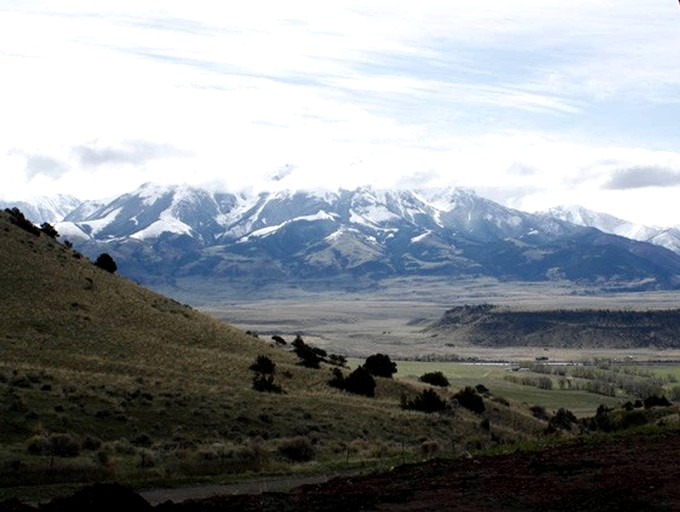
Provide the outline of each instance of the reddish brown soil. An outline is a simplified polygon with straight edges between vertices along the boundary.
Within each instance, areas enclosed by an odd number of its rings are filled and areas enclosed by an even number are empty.
[[[399,467],[390,472],[366,477],[339,477],[322,484],[302,486],[288,493],[266,493],[258,495],[223,496],[177,504],[165,503],[152,510],[183,511],[347,511],[373,510],[396,511],[454,510],[459,511],[562,511],[680,510],[680,433],[666,433],[652,436],[634,435],[597,444],[580,443],[544,451],[456,460],[434,460],[424,463]],[[50,510],[73,510],[77,503],[62,503],[68,508],[44,508]],[[108,505],[114,504],[109,496]]]

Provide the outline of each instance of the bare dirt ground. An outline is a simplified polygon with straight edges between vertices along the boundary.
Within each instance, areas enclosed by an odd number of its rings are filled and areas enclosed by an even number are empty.
[[[54,501],[40,509],[47,511],[76,510],[108,510],[211,511],[358,511],[363,510],[407,512],[432,510],[481,511],[569,511],[680,510],[680,466],[676,462],[680,449],[680,432],[668,432],[663,434],[620,437],[599,443],[582,442],[543,451],[453,460],[435,459],[427,462],[398,467],[389,472],[364,477],[337,477],[324,483],[305,485],[286,493],[278,492],[244,495],[226,495],[180,503],[166,502],[154,507],[138,495],[115,485],[91,487],[69,498]],[[36,510],[11,503],[0,504],[0,510]]]

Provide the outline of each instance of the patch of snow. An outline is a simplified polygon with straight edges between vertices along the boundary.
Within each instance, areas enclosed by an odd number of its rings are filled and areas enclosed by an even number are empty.
[[[321,220],[335,220],[336,216],[325,211],[321,210],[313,215],[302,216],[291,219],[277,225],[265,227],[254,231],[239,240],[239,244],[248,241],[252,238],[262,238],[271,235],[285,226],[292,223],[301,221],[310,222]]]
[[[167,232],[179,234],[185,234],[191,236],[192,232],[191,227],[174,217],[169,209],[161,213],[158,220],[146,228],[131,235],[130,238],[140,240],[144,240],[150,238],[157,238],[163,233]]]
[[[55,225],[55,229],[59,232],[61,240],[76,238],[86,240],[92,238],[86,233],[78,226],[72,222],[60,222]]]
[[[422,233],[422,234],[411,238],[410,242],[412,243],[416,243],[420,242],[430,235],[433,232],[429,230],[425,231],[427,232]]]
[[[91,234],[93,237],[100,232],[116,219],[118,215],[121,211],[122,207],[111,210],[105,217],[99,219],[91,220],[83,223],[91,228]]]
[[[172,186],[147,183],[139,188],[136,194],[141,200],[142,198],[144,206],[151,206],[164,195],[165,195],[173,189]]]

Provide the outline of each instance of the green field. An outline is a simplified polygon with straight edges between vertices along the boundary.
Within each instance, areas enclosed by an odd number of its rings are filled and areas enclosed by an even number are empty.
[[[540,405],[551,411],[562,407],[570,409],[578,416],[588,416],[594,414],[599,405],[616,406],[625,402],[632,397],[623,396],[614,398],[595,394],[579,390],[561,390],[556,386],[551,390],[545,390],[534,387],[508,382],[504,377],[517,374],[511,370],[512,364],[495,365],[446,362],[397,361],[397,373],[394,378],[417,383],[418,377],[428,372],[440,371],[449,379],[450,385],[454,389],[481,384],[487,387],[491,393],[528,406]],[[676,371],[680,377],[680,367],[662,366],[653,368],[664,374]],[[352,358],[348,360],[350,366],[355,367],[364,361]],[[522,375],[539,376],[539,374],[531,372],[522,372]]]

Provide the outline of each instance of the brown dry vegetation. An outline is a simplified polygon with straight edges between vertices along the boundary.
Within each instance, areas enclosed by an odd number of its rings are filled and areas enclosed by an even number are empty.
[[[296,355],[102,270],[77,253],[45,235],[35,236],[10,223],[6,214],[0,212],[0,407],[3,411],[3,424],[0,430],[0,496],[28,492],[20,486],[114,479],[135,484],[191,482],[264,472],[312,472],[338,466],[383,465],[537,438],[546,425],[532,417],[528,410],[492,400],[482,417],[463,409],[432,415],[400,409],[401,393],[416,394],[421,386],[379,378],[375,398],[360,397],[327,387],[331,367],[312,370],[299,366]],[[260,393],[251,389],[252,373],[248,368],[258,355],[267,355],[276,363],[276,382],[285,390],[283,394]],[[313,450],[312,462],[296,462],[285,456],[294,446]],[[76,447],[70,457],[56,450],[73,442]],[[447,390],[440,393],[447,401],[457,390]],[[479,427],[483,419],[489,420],[492,429]],[[51,487],[49,493],[62,491]]]

